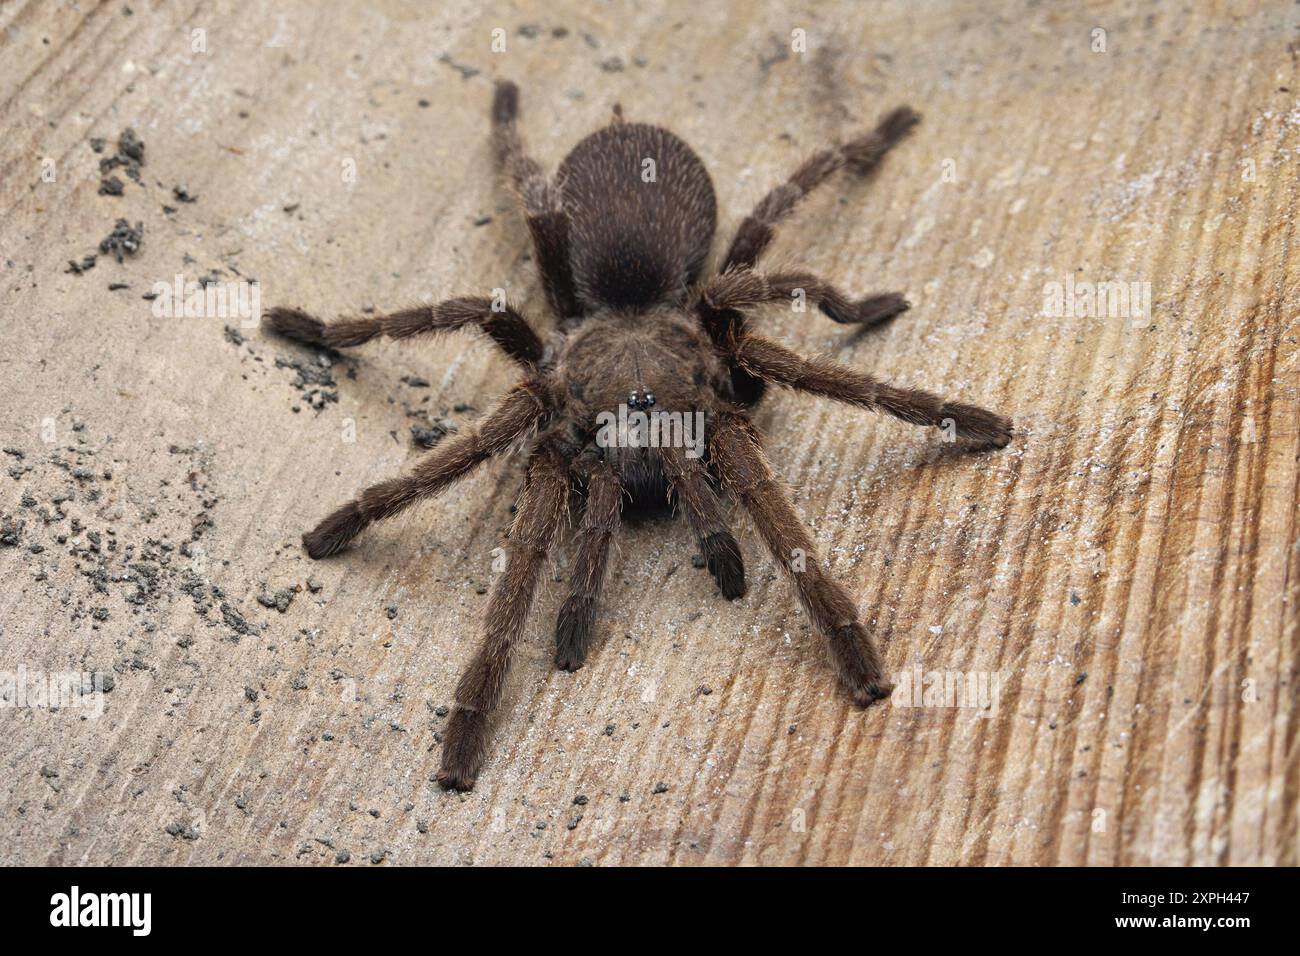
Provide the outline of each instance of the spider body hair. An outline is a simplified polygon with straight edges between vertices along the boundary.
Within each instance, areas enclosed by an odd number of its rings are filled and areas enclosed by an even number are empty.
[[[571,263],[577,296],[585,311],[653,308],[664,303],[684,304],[689,287],[697,280],[708,257],[716,224],[716,201],[710,174],[688,145],[668,130],[648,124],[617,122],[596,131],[578,143],[560,165],[556,175],[570,223]]]
[[[570,594],[560,608],[555,630],[557,668],[576,671],[591,652],[610,546],[623,521],[672,509],[687,519],[705,565],[725,598],[737,599],[746,593],[744,561],[722,499],[729,496],[747,515],[827,646],[833,670],[853,701],[865,706],[891,692],[882,659],[851,595],[831,577],[769,461],[747,412],[772,385],[808,392],[944,432],[977,448],[1003,447],[1012,438],[1010,421],[984,408],[888,384],[856,370],[799,354],[753,332],[758,308],[803,294],[833,321],[871,328],[909,308],[900,293],[879,293],[855,301],[813,274],[756,271],[756,262],[802,198],[841,169],[869,175],[919,119],[907,106],[894,110],[857,138],[816,151],[742,220],[715,275],[705,274],[718,216],[710,173],[686,143],[663,127],[625,121],[618,107],[610,124],[579,141],[549,178],[524,149],[517,128],[518,88],[498,82],[491,109],[493,150],[521,205],[546,299],[559,327],[545,344],[517,307],[480,297],[463,297],[383,315],[326,323],[296,308],[274,308],[267,323],[278,334],[320,347],[350,348],[380,337],[402,339],[460,329],[478,329],[515,363],[523,377],[477,424],[442,442],[406,474],[366,488],[303,536],[313,559],[338,553],[373,522],[394,516],[416,501],[435,496],[483,462],[522,444],[531,450],[507,546],[507,561],[488,598],[482,643],[458,684],[436,779],[447,789],[471,789],[488,754],[493,719],[545,565],[572,505],[578,506]],[[669,423],[669,440],[641,426],[650,420]]]

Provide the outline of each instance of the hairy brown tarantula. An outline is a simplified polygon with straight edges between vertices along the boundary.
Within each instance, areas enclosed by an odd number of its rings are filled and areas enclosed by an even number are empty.
[[[591,647],[595,612],[611,540],[626,509],[677,507],[686,514],[705,561],[727,599],[745,593],[744,564],[718,495],[722,489],[740,501],[828,646],[836,674],[858,704],[866,705],[890,693],[879,654],[849,594],[826,574],[809,535],[776,479],[746,409],[758,403],[768,383],[779,384],[942,429],[975,447],[1003,447],[1011,438],[1010,421],[985,409],[894,386],[829,361],[804,357],[750,330],[751,313],[765,303],[812,300],[834,321],[872,327],[909,308],[899,293],[877,294],[855,301],[807,272],[755,272],[755,263],[800,199],[842,167],[868,174],[920,118],[906,106],[889,112],[872,132],[816,152],[760,202],[740,226],[716,274],[699,283],[715,232],[716,208],[711,178],[696,154],[674,134],[657,126],[625,122],[617,106],[611,124],[585,138],[567,155],[553,180],[524,152],[517,129],[518,87],[499,82],[491,108],[494,149],[521,200],[548,303],[560,325],[546,345],[516,308],[487,298],[463,297],[380,316],[325,323],[296,309],[278,308],[267,315],[272,330],[305,343],[333,348],[473,326],[486,333],[523,372],[520,380],[475,428],[459,433],[423,458],[409,474],[368,487],[302,537],[311,558],[333,556],[368,526],[444,489],[485,460],[531,438],[526,475],[508,541],[507,564],[489,596],[482,645],[458,684],[437,778],[445,788],[470,789],[486,756],[491,721],[546,562],[572,501],[581,510],[571,587],[556,624],[556,666],[571,671],[581,667]],[[617,441],[598,424],[629,409],[700,416],[705,429],[700,449],[647,441],[639,429]]]

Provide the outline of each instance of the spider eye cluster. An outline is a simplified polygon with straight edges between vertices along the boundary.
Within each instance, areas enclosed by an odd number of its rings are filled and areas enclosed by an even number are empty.
[[[640,409],[652,407],[657,403],[654,394],[649,391],[642,393],[635,391],[629,393],[627,404],[629,408],[636,409]]]

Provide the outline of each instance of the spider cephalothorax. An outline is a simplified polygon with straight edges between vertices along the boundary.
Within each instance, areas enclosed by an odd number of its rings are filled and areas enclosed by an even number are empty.
[[[449,438],[405,475],[367,488],[303,536],[310,557],[332,556],[369,525],[445,488],[483,461],[526,440],[531,452],[508,544],[508,561],[489,598],[483,644],[457,686],[455,709],[447,726],[438,780],[447,788],[470,789],[486,755],[491,716],[499,702],[514,645],[521,636],[542,570],[575,494],[581,502],[570,594],[560,610],[556,630],[558,667],[575,671],[587,658],[610,542],[627,508],[674,507],[685,515],[723,595],[734,599],[745,592],[744,565],[719,494],[729,494],[745,509],[828,646],[834,669],[856,703],[867,705],[890,692],[879,655],[850,595],[824,572],[810,537],[772,472],[746,410],[761,398],[767,384],[784,385],[942,429],[975,448],[1002,447],[1011,439],[1010,421],[981,408],[886,384],[842,365],[799,355],[750,330],[750,315],[763,303],[812,301],[834,321],[871,327],[908,308],[900,294],[884,293],[854,301],[810,273],[760,273],[753,268],[779,225],[806,193],[843,167],[867,174],[918,120],[907,107],[889,112],[872,132],[813,154],[744,219],[715,276],[700,281],[715,233],[716,205],[709,173],[688,146],[664,128],[615,120],[577,145],[551,181],[524,151],[516,130],[518,87],[499,82],[492,106],[494,150],[520,198],[557,333],[546,345],[516,308],[484,298],[460,298],[380,316],[326,323],[295,309],[276,308],[267,315],[272,329],[300,341],[337,348],[471,326],[481,329],[520,367],[521,379],[477,426]]]

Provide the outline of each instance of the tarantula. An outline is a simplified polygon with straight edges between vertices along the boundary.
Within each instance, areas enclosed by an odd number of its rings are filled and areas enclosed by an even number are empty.
[[[515,643],[520,639],[546,561],[572,503],[581,512],[570,592],[558,614],[555,664],[569,672],[581,667],[592,646],[593,624],[610,545],[625,511],[673,507],[684,513],[723,595],[731,600],[745,593],[744,565],[718,493],[723,490],[740,502],[828,646],[834,670],[856,703],[866,706],[890,692],[880,655],[849,594],[824,572],[811,538],[776,479],[748,413],[772,383],[890,414],[913,424],[943,428],[970,447],[1004,447],[1012,437],[1010,421],[986,409],[886,383],[830,361],[804,357],[750,330],[753,310],[766,303],[813,301],[834,322],[875,326],[909,308],[899,293],[876,294],[854,301],[811,273],[755,271],[756,262],[800,199],[843,167],[866,175],[920,119],[910,107],[895,108],[871,132],[814,153],[744,218],[715,275],[700,281],[716,228],[716,204],[709,172],[687,144],[663,127],[625,122],[617,105],[611,123],[580,141],[550,179],[524,149],[517,129],[518,87],[499,81],[491,107],[493,149],[522,206],[548,305],[559,325],[546,344],[515,307],[483,297],[463,297],[380,316],[324,322],[297,309],[276,308],[267,315],[272,330],[304,343],[341,350],[384,336],[397,339],[468,327],[480,329],[519,367],[523,377],[476,427],[456,434],[423,458],[410,473],[369,486],[302,537],[311,558],[333,556],[368,526],[446,488],[480,463],[527,439],[531,449],[507,547],[507,564],[489,596],[482,644],[458,684],[436,779],[447,789],[470,790],[487,754],[491,716],[499,703]],[[702,455],[680,447],[601,439],[596,422],[620,406],[706,416]]]

